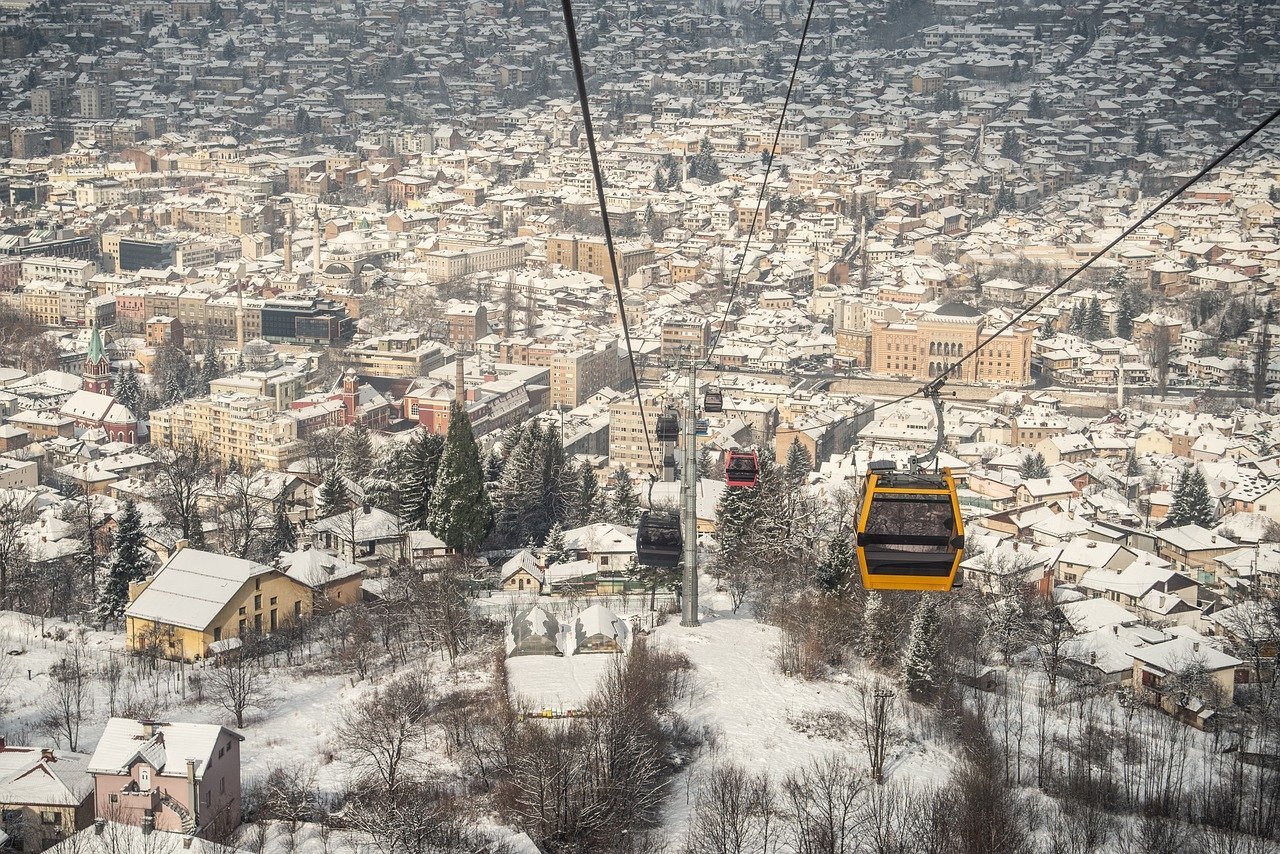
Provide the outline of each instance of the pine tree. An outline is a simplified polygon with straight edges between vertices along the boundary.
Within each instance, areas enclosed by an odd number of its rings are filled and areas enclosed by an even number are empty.
[[[1045,457],[1038,451],[1033,451],[1024,455],[1019,470],[1020,476],[1024,479],[1039,479],[1049,477],[1049,471]]]
[[[132,499],[125,499],[114,534],[112,554],[107,564],[97,603],[97,614],[100,625],[106,626],[119,620],[129,602],[129,583],[144,580],[151,561],[144,547],[144,538],[139,511]]]
[[[864,607],[859,647],[862,654],[872,665],[879,667],[889,667],[898,657],[898,648],[895,629],[892,622],[892,614],[880,593],[873,591],[867,595]]]
[[[620,467],[614,472],[609,512],[610,519],[616,524],[628,527],[636,526],[639,516],[639,500],[630,475],[625,468]]]
[[[143,400],[141,388],[135,370],[127,367],[121,371],[117,378],[114,390],[114,396],[118,402],[127,408],[137,416],[141,417],[146,414],[142,411],[142,404]]]
[[[939,686],[941,650],[936,598],[925,593],[921,598],[912,620],[903,666],[904,679],[909,693],[916,699],[926,699],[932,696]]]
[[[1141,473],[1137,458],[1134,451],[1131,448],[1126,457],[1126,467],[1125,474],[1126,478],[1131,478],[1138,477]]]
[[[408,444],[406,451],[401,460],[402,465],[399,515],[405,526],[412,530],[420,530],[426,527],[432,493],[435,486],[440,459],[444,446],[444,437],[421,430]]]
[[[574,516],[577,526],[586,525],[598,521],[600,513],[600,493],[597,476],[594,469],[589,465],[583,464],[579,471],[576,497],[575,498]]]
[[[407,461],[410,451],[408,445],[389,445],[382,454],[378,454],[362,484],[364,490],[366,502],[372,506],[398,515],[402,504],[401,491],[406,483]]]
[[[428,523],[429,529],[450,548],[465,554],[472,554],[488,534],[493,520],[493,511],[485,485],[477,447],[469,418],[465,410],[456,401],[451,405],[449,426],[438,470],[436,484],[431,500]]]
[[[328,470],[322,483],[318,495],[318,511],[321,518],[325,518],[345,512],[353,507],[353,500],[336,466]]]
[[[202,379],[206,394],[209,384],[222,376],[221,364],[212,338],[207,338],[201,369]]]
[[[566,542],[564,530],[559,523],[555,523],[548,532],[542,546],[545,557],[546,565],[549,566],[567,561],[569,557]]]
[[[1169,524],[1175,527],[1192,524],[1207,528],[1211,527],[1215,519],[1212,500],[1203,472],[1197,467],[1188,464],[1183,470],[1175,489],[1168,515]]]
[[[534,537],[536,505],[541,499],[543,470],[539,456],[543,439],[542,428],[536,420],[523,428],[511,431],[504,439],[507,452],[503,470],[494,490],[494,540],[500,544],[511,545],[522,543],[533,537],[535,542],[541,539],[545,531]]]
[[[807,448],[799,441],[793,441],[788,450],[785,472],[785,481],[790,488],[797,489],[804,485],[813,469],[813,460]]]
[[[1084,337],[1091,341],[1098,340],[1106,336],[1106,322],[1099,299],[1095,296],[1089,302],[1082,324]]]
[[[1119,291],[1117,301],[1116,324],[1116,336],[1128,340],[1132,338],[1133,332],[1133,322],[1135,315],[1130,288],[1126,287]]]
[[[723,490],[717,510],[717,537],[720,549],[718,562],[721,572],[741,562],[748,539],[760,515],[759,507],[767,502],[760,498],[765,485],[762,479],[754,488],[735,487]]]
[[[829,542],[825,559],[819,565],[815,580],[819,587],[830,594],[847,589],[854,569],[854,556],[850,537],[843,532]]]
[[[285,512],[283,502],[276,504],[273,520],[272,531],[265,550],[267,559],[273,559],[282,553],[294,552],[298,547],[297,534],[294,525]]]
[[[1084,336],[1085,316],[1085,312],[1078,303],[1073,305],[1070,312],[1068,323],[1068,333],[1082,337]]]
[[[363,422],[357,421],[343,433],[340,444],[338,459],[338,466],[342,474],[354,482],[360,483],[369,475],[374,461],[373,448],[369,429]]]
[[[1031,118],[1039,119],[1044,117],[1044,110],[1042,100],[1037,92],[1032,92],[1028,102],[1028,116]]]

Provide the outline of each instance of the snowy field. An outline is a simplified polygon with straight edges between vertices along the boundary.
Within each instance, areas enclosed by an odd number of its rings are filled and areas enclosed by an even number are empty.
[[[672,782],[664,824],[672,846],[682,839],[701,772],[720,762],[732,760],[750,772],[768,771],[775,781],[817,758],[837,751],[859,768],[869,766],[859,734],[850,727],[834,729],[814,724],[844,720],[832,714],[861,719],[855,687],[871,678],[870,672],[840,677],[835,682],[809,681],[783,674],[776,663],[782,634],[778,628],[759,623],[749,616],[732,613],[727,594],[717,594],[708,589],[703,592],[703,614],[699,628],[683,628],[675,618],[654,632],[653,639],[666,648],[685,653],[695,667],[690,696],[681,712],[696,727],[704,728],[712,739],[697,760]],[[935,742],[923,742],[904,736],[892,745],[886,767],[887,777],[938,783],[947,779],[955,758]]]

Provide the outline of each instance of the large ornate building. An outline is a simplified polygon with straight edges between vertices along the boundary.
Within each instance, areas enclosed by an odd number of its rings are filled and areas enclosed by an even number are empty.
[[[139,425],[137,415],[111,395],[110,361],[103,346],[100,334],[96,326],[92,328],[89,348],[82,372],[81,390],[74,393],[61,405],[59,412],[62,416],[73,419],[78,432],[99,429],[103,430],[108,441],[135,443],[139,440]]]
[[[871,369],[876,374],[920,380],[931,379],[959,361],[1005,321],[998,318],[989,318],[976,308],[960,303],[946,303],[931,311],[912,313],[897,321],[873,321],[871,325]],[[980,382],[1019,385],[1030,383],[1034,326],[1017,326],[1001,334],[974,356],[956,367],[950,378],[957,382]]]

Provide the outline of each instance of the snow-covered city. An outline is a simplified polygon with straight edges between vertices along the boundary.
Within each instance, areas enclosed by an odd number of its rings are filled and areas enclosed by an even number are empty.
[[[1280,20],[1274,2],[962,0],[559,0],[2,0],[0,11],[0,851],[75,854],[1269,854],[1280,848],[1280,307]]]

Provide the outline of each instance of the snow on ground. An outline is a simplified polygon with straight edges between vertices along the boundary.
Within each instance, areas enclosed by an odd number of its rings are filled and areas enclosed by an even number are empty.
[[[93,678],[76,749],[91,755],[114,708],[103,674],[113,659],[123,669],[116,692],[114,714],[121,715],[131,711],[164,720],[222,724],[241,733],[246,739],[242,748],[242,781],[246,787],[264,780],[270,769],[277,766],[315,765],[317,789],[333,792],[348,781],[350,769],[335,758],[337,746],[333,731],[344,710],[395,676],[384,668],[362,682],[352,676],[321,672],[317,665],[289,666],[273,662],[269,702],[261,709],[248,710],[244,727],[236,727],[234,717],[211,698],[207,686],[201,693],[190,679],[203,668],[162,661],[153,672],[144,661],[125,655],[123,633],[89,630],[85,632],[85,657],[98,678]],[[0,668],[0,699],[11,711],[3,716],[9,742],[48,747],[55,738],[40,722],[53,684],[48,670],[68,655],[72,642],[69,638],[82,626],[0,611]],[[483,688],[493,681],[486,652],[464,657],[452,671],[441,657],[418,659],[414,666],[431,669],[433,681],[441,687]],[[58,747],[67,748],[65,734],[58,739]],[[325,655],[317,650],[316,662]],[[434,760],[446,765],[443,756]]]
[[[584,708],[603,676],[614,663],[615,656],[611,654],[580,654],[564,656],[539,655],[535,656],[517,656],[506,661],[509,691],[513,704],[534,711],[548,709],[560,713]]]
[[[855,688],[869,674],[839,675],[831,681],[808,681],[781,673],[776,661],[782,632],[776,627],[756,622],[750,615],[731,613],[727,594],[716,594],[709,588],[703,591],[703,612],[699,628],[683,628],[675,618],[652,633],[658,643],[687,655],[695,668],[691,691],[681,712],[695,727],[706,727],[715,740],[671,786],[664,826],[673,845],[682,839],[700,774],[719,762],[732,760],[751,772],[767,771],[777,783],[788,773],[830,753],[839,753],[861,770],[868,767],[862,742],[850,725],[846,731],[810,737],[796,727],[834,712],[859,718]],[[909,738],[904,734],[891,749],[886,768],[888,777],[938,783],[948,778],[955,759],[936,743]]]

